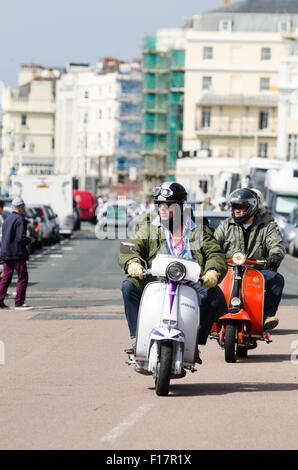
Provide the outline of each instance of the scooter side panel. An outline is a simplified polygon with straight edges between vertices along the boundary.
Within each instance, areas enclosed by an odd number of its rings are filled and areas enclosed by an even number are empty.
[[[179,290],[179,298],[180,310],[178,316],[178,329],[182,331],[184,335],[185,342],[184,343],[184,357],[182,361],[192,363],[194,358],[194,354],[196,350],[197,344],[197,332],[200,320],[200,314],[199,309],[197,292],[192,287],[185,285],[180,285]]]
[[[230,267],[228,267],[228,270],[226,275],[222,281],[219,285],[219,286],[224,294],[227,305],[228,305],[229,307],[232,294],[232,290],[234,281],[234,276],[233,269]]]
[[[152,330],[160,326],[164,303],[168,299],[167,290],[167,284],[160,282],[152,282],[145,287],[141,300],[138,316],[138,320],[136,344],[136,358],[146,358],[147,356],[148,343]]]
[[[263,276],[260,271],[253,269],[247,269],[243,277],[242,288],[242,296],[244,304],[244,308],[250,317],[251,319],[251,333],[256,334],[262,335],[263,331],[264,299],[265,282]]]

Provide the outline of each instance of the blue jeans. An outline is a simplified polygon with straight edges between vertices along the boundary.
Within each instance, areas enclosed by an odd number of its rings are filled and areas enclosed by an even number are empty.
[[[188,284],[197,291],[200,308],[200,324],[198,332],[198,344],[205,345],[212,326],[218,317],[224,314],[226,309],[226,304],[224,296],[221,290],[218,286],[208,289],[198,283],[190,283]],[[132,282],[125,280],[122,285],[122,292],[124,303],[126,319],[127,319],[131,339],[136,337],[138,313],[142,292]]]
[[[264,312],[264,316],[275,316],[280,302],[284,286],[284,278],[280,273],[268,270],[262,270],[261,272],[264,278],[265,282],[265,287],[266,293],[265,291]]]

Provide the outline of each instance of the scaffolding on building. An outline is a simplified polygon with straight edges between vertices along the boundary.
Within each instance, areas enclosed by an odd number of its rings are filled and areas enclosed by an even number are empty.
[[[185,50],[181,49],[158,50],[156,37],[146,37],[144,41],[143,54],[143,89],[142,112],[142,134],[141,145],[142,153],[146,161],[146,156],[152,157],[156,156],[155,162],[150,157],[150,168],[146,168],[145,174],[150,174],[150,170],[153,175],[162,177],[174,178],[177,154],[182,148],[183,111],[184,93],[184,78]],[[160,162],[160,158],[163,158],[163,163]]]

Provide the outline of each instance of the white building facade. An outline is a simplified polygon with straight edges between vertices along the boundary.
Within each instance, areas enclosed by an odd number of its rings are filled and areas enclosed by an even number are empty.
[[[293,0],[244,0],[237,2],[223,2],[228,4],[193,18],[192,28],[187,31],[186,42],[185,89],[183,139],[183,157],[177,164],[176,178],[179,182],[184,170],[192,175],[191,189],[196,187],[195,194],[200,195],[200,181],[206,181],[205,190],[209,193],[216,192],[218,183],[229,165],[223,164],[222,170],[217,161],[230,159],[234,170],[230,174],[230,181],[236,172],[240,172],[245,162],[254,157],[271,158],[282,158],[278,151],[279,117],[279,99],[278,86],[280,82],[280,64],[287,54],[287,45],[284,36],[293,33],[298,27],[298,3]],[[198,157],[191,159],[187,157],[190,152],[205,156],[206,151],[209,157],[205,163]]]
[[[81,64],[69,64],[65,73],[61,78],[57,86],[56,139],[56,172],[61,173],[69,172],[78,181],[80,189],[88,189],[94,192],[108,193],[118,181],[117,162],[116,162],[119,140],[121,105],[121,91],[119,83],[119,77],[122,73],[128,75],[130,80],[135,76],[135,80],[140,83],[141,78],[139,64],[129,66],[125,64],[111,64],[111,67],[102,63],[95,67]],[[140,115],[135,118],[140,121]]]
[[[280,159],[289,161],[298,160],[298,34],[288,36],[288,56],[283,59],[281,65],[281,70],[280,81],[278,86],[279,94],[278,135],[278,143],[277,147],[278,151],[278,155]]]
[[[56,83],[61,71],[32,66],[21,66],[19,73],[19,86],[15,88],[4,88],[2,103],[3,124],[2,133],[2,144],[3,154],[1,164],[1,183],[4,190],[8,187],[10,174],[24,172],[35,174],[50,174],[54,172],[55,162],[55,113],[56,107],[55,98]]]

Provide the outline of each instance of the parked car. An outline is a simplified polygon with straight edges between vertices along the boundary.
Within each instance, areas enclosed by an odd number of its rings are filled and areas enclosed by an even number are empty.
[[[99,219],[98,222],[103,229],[105,230],[111,227],[126,227],[135,219],[142,213],[142,208],[140,204],[132,200],[123,200],[119,199],[110,201],[104,204],[102,211],[102,215]]]
[[[194,212],[194,216],[197,217],[205,217],[208,221],[210,228],[214,231],[222,221],[230,217],[231,217],[231,215],[230,211],[206,211],[200,210]]]
[[[96,223],[96,208],[97,204],[92,192],[88,191],[84,191],[74,190],[73,192],[74,198],[79,208],[80,216],[80,220],[83,221],[89,221],[93,223]]]
[[[289,222],[284,221],[282,224],[279,220],[279,228],[282,236],[285,243],[286,248],[290,255],[297,257],[298,255],[298,208],[295,208],[292,212],[289,217]]]
[[[73,212],[74,226],[74,230],[80,230],[81,226],[80,219],[80,213],[79,208],[77,203],[73,198]]]
[[[45,205],[45,210],[48,218],[51,224],[52,228],[52,238],[54,243],[59,243],[60,239],[59,226],[58,218],[57,214],[55,214],[51,206],[49,205]]]
[[[55,238],[54,225],[52,220],[50,219],[49,214],[47,210],[45,205],[41,205],[41,204],[36,203],[34,204],[28,204],[27,208],[32,208],[36,212],[38,219],[39,225],[41,229],[42,235],[43,244],[49,245],[54,242],[55,242]]]
[[[36,248],[41,248],[42,246],[42,235],[40,227],[38,223],[37,217],[36,214],[32,208],[29,208],[25,207],[24,213],[24,217],[26,221],[27,225],[27,236],[34,239],[34,243],[33,241],[29,246],[28,244],[28,250],[30,254],[34,252]]]
[[[4,221],[10,214],[12,212],[6,209],[4,209],[2,214]],[[0,220],[0,245],[1,247],[2,237],[2,223]]]

